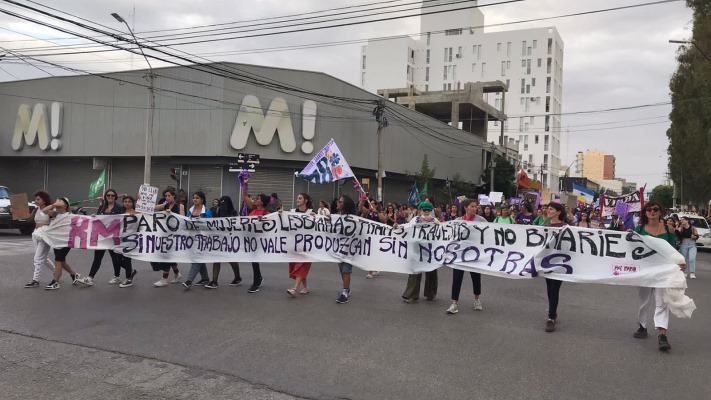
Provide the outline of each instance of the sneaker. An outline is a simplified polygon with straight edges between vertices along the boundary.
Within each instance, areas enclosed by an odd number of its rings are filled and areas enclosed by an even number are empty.
[[[77,285],[78,284],[78,280],[81,279],[81,275],[78,273],[76,273],[72,278],[72,283],[73,285]]]
[[[119,284],[119,288],[125,288],[133,286],[133,284],[132,279],[125,279]]]
[[[40,285],[38,281],[37,281],[34,280],[29,283],[25,285],[24,284],[24,288],[32,288],[39,287]]]
[[[689,279],[696,279],[696,277],[695,273],[690,273],[689,277],[691,278]]]
[[[116,276],[115,275],[108,283],[108,284],[113,285],[120,284],[122,281],[120,277]]]
[[[169,282],[172,284],[177,284],[181,282],[182,276],[180,273],[178,273],[174,275],[174,279]]]
[[[349,302],[349,291],[345,289],[344,289],[341,293],[339,297],[337,298],[336,302],[340,304],[344,304]]]
[[[548,319],[546,322],[545,331],[548,332],[554,332],[556,329],[556,321],[551,319]]]
[[[310,293],[310,289],[307,287],[302,288],[299,292],[301,294],[308,294]]]
[[[168,285],[168,281],[167,278],[162,278],[160,279],[154,283],[154,286],[157,287],[164,287]]]
[[[419,299],[417,298],[406,298],[408,299],[404,299],[404,302],[409,304],[413,304],[417,302],[418,302]]]
[[[55,290],[60,288],[59,284],[57,281],[53,280],[44,288],[47,290]]]
[[[205,286],[210,283],[209,279],[201,279],[201,280],[195,283],[194,285],[197,286]]]
[[[254,283],[248,290],[249,293],[254,293],[258,292],[262,284],[264,279],[263,278],[259,278],[259,280]]]
[[[93,280],[91,277],[87,276],[88,277],[82,277],[77,279],[77,282],[84,285],[89,286],[93,286]]]
[[[206,290],[207,289],[217,289],[218,287],[218,283],[214,281],[212,281],[205,285]]]
[[[474,306],[474,310],[480,311],[484,309],[483,308],[481,301],[479,299],[475,299]]]
[[[240,286],[242,282],[242,279],[240,278],[236,278],[228,285],[231,286]]]
[[[645,338],[648,336],[647,329],[639,325],[639,327],[637,331],[633,333],[633,337],[636,338]]]
[[[297,293],[295,289],[294,288],[290,288],[286,290],[291,296],[292,298],[296,297]]]
[[[671,347],[669,343],[665,334],[660,334],[658,337],[658,347],[660,351],[667,351],[671,349]]]
[[[193,282],[187,281],[186,282],[182,282],[181,285],[187,290],[191,289],[192,283]]]
[[[450,314],[454,314],[458,313],[458,306],[456,303],[452,303],[446,311],[446,313]]]

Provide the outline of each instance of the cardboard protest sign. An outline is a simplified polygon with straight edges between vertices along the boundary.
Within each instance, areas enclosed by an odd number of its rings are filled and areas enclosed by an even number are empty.
[[[26,193],[21,194],[15,194],[10,196],[10,202],[12,218],[14,220],[22,220],[30,218],[30,213],[28,203],[28,197]]]

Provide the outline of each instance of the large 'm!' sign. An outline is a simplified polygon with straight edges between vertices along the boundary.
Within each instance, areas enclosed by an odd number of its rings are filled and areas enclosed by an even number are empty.
[[[676,250],[663,240],[631,233],[570,227],[559,228],[452,221],[437,225],[406,225],[394,228],[354,216],[338,216],[324,217],[285,212],[261,217],[240,217],[205,219],[190,219],[172,214],[105,216],[88,217],[71,215],[59,218],[43,230],[44,240],[53,247],[70,247],[80,249],[112,249],[137,260],[187,263],[243,261],[274,262],[307,261],[348,262],[363,269],[405,273],[425,272],[444,266],[493,275],[515,278],[551,277],[557,280],[655,287],[686,288],[686,280],[677,265],[685,260]]]
[[[24,148],[24,145],[33,146],[36,142],[41,150],[52,150],[57,151],[61,149],[62,143],[60,139],[62,123],[62,113],[63,107],[62,103],[55,102],[51,104],[51,120],[46,105],[40,103],[36,104],[33,111],[28,104],[21,104],[19,107],[12,138],[11,145],[13,150],[20,151]]]

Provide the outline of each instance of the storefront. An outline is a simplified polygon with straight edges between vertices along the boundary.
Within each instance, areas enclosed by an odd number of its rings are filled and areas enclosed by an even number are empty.
[[[248,78],[238,80],[217,76],[186,67],[155,69],[156,101],[152,143],[151,185],[163,188],[169,185],[183,188],[188,193],[202,189],[210,200],[224,194],[236,198],[239,190],[236,173],[228,171],[240,153],[259,154],[260,161],[252,175],[250,193],[277,193],[287,208],[299,192],[310,193],[314,201],[331,200],[340,193],[355,195],[352,183],[316,185],[294,177],[332,137],[366,189],[377,193],[377,123],[372,113],[377,96],[323,73],[237,64],[219,64]],[[72,201],[87,199],[89,185],[106,168],[108,185],[121,193],[135,193],[143,182],[148,88],[144,70],[97,76],[75,76],[0,83],[0,183],[18,194],[44,188],[55,196],[68,196]],[[480,182],[483,144],[480,138],[388,101],[385,109],[390,124],[383,130],[383,197],[386,202],[405,202],[413,181],[408,175],[419,171],[426,154],[439,182],[458,173],[466,180]],[[173,168],[179,169],[178,182],[170,176]]]

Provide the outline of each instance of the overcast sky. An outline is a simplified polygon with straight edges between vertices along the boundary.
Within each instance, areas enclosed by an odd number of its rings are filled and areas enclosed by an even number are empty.
[[[521,29],[555,25],[565,43],[563,90],[563,113],[642,105],[669,101],[668,81],[676,67],[675,56],[677,45],[668,43],[668,39],[687,39],[690,35],[691,13],[683,1],[604,13],[513,25],[501,29]],[[156,0],[151,2],[78,0],[54,0],[51,7],[113,28],[126,30],[108,14],[115,12],[121,14],[141,37],[141,32],[257,19],[372,3],[376,0],[201,0]],[[600,149],[617,156],[617,176],[651,188],[663,182],[667,163],[666,151],[669,105],[614,112],[562,116],[563,128],[569,128],[570,134],[564,134],[561,155],[565,166],[572,162],[577,151]],[[239,54],[213,54],[285,46],[419,33],[419,17],[308,32],[234,40],[179,47],[193,54],[211,53],[209,60],[238,62],[321,71],[357,85],[359,81],[359,56],[361,43],[301,50]],[[483,7],[486,25],[645,3],[650,0],[604,0],[595,2],[578,0],[528,0],[517,3]],[[46,45],[88,43],[83,40],[67,40],[68,35],[5,15],[0,15],[0,46],[15,49]],[[112,52],[53,58],[73,67],[93,71],[111,71],[146,67],[141,58],[124,53]],[[35,67],[1,62],[0,80],[26,79],[47,76]],[[0,1],[0,8],[38,17],[37,15]],[[399,2],[383,1],[383,5],[412,4],[402,8],[412,8],[415,0],[403,0]],[[52,43],[36,41],[7,29],[45,39]],[[481,5],[500,1],[484,0]],[[61,74],[58,70],[47,69],[50,73]]]

